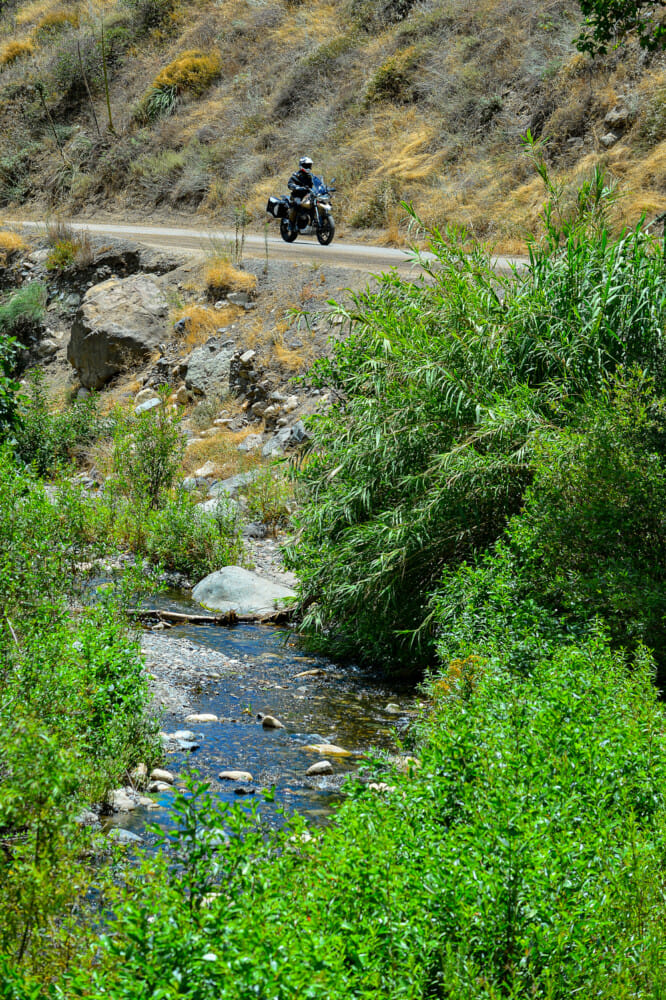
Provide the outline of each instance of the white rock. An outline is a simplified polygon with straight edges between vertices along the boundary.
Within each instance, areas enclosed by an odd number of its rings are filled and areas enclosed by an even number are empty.
[[[324,760],[316,763],[307,769],[306,774],[308,776],[324,775],[333,773],[333,767],[330,761]]]
[[[269,715],[265,715],[262,719],[262,724],[263,728],[268,729],[284,729],[284,726],[279,720],[274,717]]]
[[[151,781],[148,786],[148,792],[153,793],[170,792],[174,791],[173,785],[169,783],[162,781],[157,780],[155,781]]]
[[[151,772],[150,776],[151,780],[165,782],[169,784],[173,784],[175,780],[175,775],[170,771],[158,768],[154,768]]]
[[[203,466],[194,472],[194,476],[204,478],[214,476],[216,472],[216,468],[215,464],[211,461],[207,461]]]
[[[219,773],[218,776],[220,780],[227,780],[239,782],[250,782],[253,780],[252,776],[249,772],[238,770],[227,770]]]
[[[111,792],[109,796],[109,803],[115,812],[124,812],[131,811],[137,808],[137,803],[134,799],[130,797],[124,789],[118,789]]]
[[[207,723],[219,721],[218,716],[211,713],[202,713],[200,714],[191,714],[186,717],[185,722],[192,723]]]
[[[134,398],[135,405],[138,405],[147,401],[158,398],[153,388],[145,388],[137,392]]]

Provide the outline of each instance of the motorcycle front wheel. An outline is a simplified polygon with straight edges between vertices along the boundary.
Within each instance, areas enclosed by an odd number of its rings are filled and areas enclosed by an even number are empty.
[[[288,243],[292,243],[296,240],[298,233],[297,229],[291,227],[288,219],[282,218],[280,224],[280,234],[283,240]]]
[[[332,216],[328,215],[323,217],[319,226],[316,232],[316,236],[319,243],[324,246],[329,245],[333,238],[335,233],[335,225]]]

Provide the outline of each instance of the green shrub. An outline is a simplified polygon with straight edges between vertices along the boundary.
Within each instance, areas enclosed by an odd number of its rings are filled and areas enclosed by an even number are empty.
[[[604,189],[598,178],[579,192],[579,224],[568,217],[558,229],[554,213],[546,217],[548,240],[531,248],[530,264],[513,279],[498,278],[484,249],[470,245],[464,234],[429,232],[430,261],[420,260],[428,281],[403,281],[394,274],[381,276],[376,289],[357,296],[345,314],[352,328],[351,337],[334,345],[331,358],[315,364],[315,384],[332,389],[340,402],[310,421],[313,438],[308,460],[296,474],[305,488],[305,503],[297,518],[298,543],[287,546],[287,558],[300,577],[305,629],[341,650],[376,661],[415,664],[432,656],[432,621],[427,602],[443,571],[488,550],[502,535],[510,517],[519,512],[534,471],[534,453],[546,429],[576,427],[582,400],[601,396],[608,378],[619,366],[636,364],[655,377],[657,394],[664,392],[666,289],[660,244],[636,228],[613,241],[602,225]]]
[[[41,326],[45,311],[47,293],[46,286],[40,282],[30,282],[18,290],[5,302],[0,307],[0,334],[10,337],[30,339]]]
[[[46,261],[46,265],[47,270],[56,271],[62,271],[74,263],[77,253],[77,246],[73,240],[63,240],[58,242],[49,251]]]
[[[182,412],[169,412],[166,405],[167,394],[163,392],[161,405],[138,414],[116,411],[112,460],[113,464],[113,485],[124,497],[154,509],[159,507],[165,500],[179,473],[185,445],[179,426]]]
[[[517,675],[498,664],[480,661],[462,684],[449,672],[432,683],[433,709],[419,727],[419,761],[407,775],[390,774],[384,793],[357,784],[326,830],[308,834],[298,820],[265,841],[249,815],[206,801],[205,788],[195,782],[176,802],[177,828],[162,863],[147,860],[152,878],[137,872],[101,937],[92,942],[97,960],[92,971],[61,979],[58,996],[124,1000],[167,990],[199,1000],[240,1000],[249,996],[357,998],[462,997],[477,1000],[532,996],[562,1000],[576,995],[627,1000],[641,994],[657,998],[665,985],[662,952],[664,849],[666,845],[666,736],[647,656],[641,656],[631,672],[598,636],[540,658],[531,672]],[[222,851],[209,850],[223,828],[233,835]]]
[[[234,565],[240,561],[242,553],[239,519],[235,509],[226,505],[221,501],[214,514],[201,512],[188,493],[178,489],[159,510],[151,512],[144,524],[145,537],[143,551],[149,559],[167,569],[183,573],[187,576],[201,578],[227,565]]]
[[[284,528],[288,526],[294,505],[294,496],[293,485],[288,479],[283,471],[278,468],[267,468],[260,471],[250,483],[242,488],[242,492],[246,500],[248,514],[251,519],[259,521],[267,526],[275,534],[278,528]]]
[[[18,396],[17,418],[14,431],[15,453],[20,460],[33,466],[38,474],[44,476],[55,472],[60,465],[75,460],[78,452],[107,432],[109,427],[100,418],[97,398],[94,394],[82,400],[78,400],[56,412],[46,390],[43,372],[39,368],[28,374],[28,391]]]

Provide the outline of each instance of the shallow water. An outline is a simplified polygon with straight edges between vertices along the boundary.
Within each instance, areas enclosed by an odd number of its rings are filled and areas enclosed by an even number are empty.
[[[188,728],[197,733],[198,751],[167,754],[163,766],[181,777],[195,768],[217,796],[225,802],[247,804],[255,798],[263,818],[272,823],[283,822],[282,812],[298,811],[314,824],[324,823],[342,794],[341,787],[346,777],[363,767],[365,756],[374,751],[398,752],[397,742],[418,706],[413,688],[401,687],[350,666],[343,667],[305,652],[294,635],[271,626],[240,624],[232,628],[209,626],[180,626],[170,629],[166,635],[183,638],[241,661],[241,667],[231,675],[203,676],[197,694],[192,700],[192,712],[216,714],[221,721],[214,723],[186,723],[182,716],[165,716],[161,728],[167,732]],[[160,808],[115,815],[109,824],[142,833],[146,821],[167,830],[172,824],[168,807],[174,793],[163,793],[154,797]],[[324,756],[304,748],[311,743],[333,743],[353,752],[351,757]],[[306,777],[308,767],[321,759],[329,759],[335,772],[330,776]],[[159,603],[173,610],[202,612],[200,607],[172,595]],[[218,775],[221,770],[242,770],[252,774],[252,782],[220,781]],[[263,729],[257,713],[269,714],[282,721],[285,729]],[[274,788],[274,801],[266,803],[261,790]],[[317,676],[296,677],[300,672],[318,669]],[[401,713],[386,712],[387,704],[400,705]]]

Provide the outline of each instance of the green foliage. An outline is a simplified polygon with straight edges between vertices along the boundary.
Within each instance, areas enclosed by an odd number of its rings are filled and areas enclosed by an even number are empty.
[[[260,471],[253,480],[241,489],[246,501],[248,517],[253,520],[257,520],[268,526],[274,534],[278,528],[285,528],[289,523],[294,504],[293,486],[289,481],[284,472],[278,467],[270,467]]]
[[[432,684],[432,711],[419,727],[419,762],[407,774],[385,775],[389,790],[379,793],[357,783],[327,829],[313,836],[298,819],[268,838],[243,811],[212,804],[196,779],[176,802],[177,829],[163,841],[171,850],[132,879],[100,937],[91,942],[97,960],[92,971],[60,979],[58,997],[117,1000],[160,995],[205,1000],[240,1000],[251,996],[402,1000],[438,996],[487,1000],[529,996],[562,1000],[576,995],[627,1000],[641,994],[656,998],[664,988],[662,929],[665,912],[661,889],[666,841],[666,737],[647,656],[641,654],[631,672],[599,636],[534,659],[534,670],[518,674],[478,657],[474,670],[450,670]]]
[[[117,411],[115,417],[113,456],[114,487],[128,499],[155,509],[161,505],[176,480],[184,452],[185,442],[179,427],[181,412],[170,412],[166,406],[167,393],[162,393],[161,405],[137,414]]]
[[[304,486],[306,502],[297,519],[301,530],[298,543],[287,547],[288,560],[300,576],[305,628],[348,652],[386,663],[403,661],[413,665],[432,655],[432,621],[427,601],[445,567],[453,567],[492,546],[521,507],[534,471],[534,450],[546,429],[576,426],[581,401],[599,395],[617,366],[636,364],[663,380],[666,295],[661,247],[639,228],[613,240],[600,222],[605,187],[599,178],[577,199],[578,215],[565,217],[546,207],[546,240],[531,247],[529,265],[510,280],[497,277],[483,248],[469,245],[464,233],[429,231],[430,260],[419,259],[427,280],[405,282],[394,274],[381,276],[376,289],[356,297],[349,311],[339,310],[351,326],[350,338],[334,345],[331,358],[314,365],[317,384],[332,388],[340,402],[312,421],[313,446],[297,476]]]
[[[18,383],[13,377],[15,369],[15,361],[18,345],[15,339],[0,332],[0,443],[4,440],[13,428],[16,408],[16,393],[18,389]]]
[[[653,649],[661,666],[664,661],[666,609],[666,416],[666,398],[655,394],[654,379],[637,370],[618,373],[598,398],[585,402],[575,425],[558,433],[545,433],[535,456],[533,482],[526,495],[524,510],[510,527],[509,538],[519,560],[521,580],[551,606],[580,621],[601,615],[618,643],[634,646],[640,640]]]
[[[585,18],[585,27],[576,41],[578,49],[591,55],[606,53],[610,46],[614,48],[628,35],[635,35],[641,47],[650,51],[662,49],[666,44],[666,27],[660,18],[666,5],[660,0],[579,0],[579,5]]]
[[[27,391],[18,396],[17,418],[14,431],[15,453],[20,460],[33,466],[39,475],[43,476],[54,473],[60,465],[75,460],[78,451],[93,442],[105,433],[106,428],[99,415],[98,401],[95,395],[76,401],[59,411],[55,411],[45,386],[43,371],[36,369],[29,374]]]
[[[73,597],[79,597],[83,581],[75,578],[75,566],[96,553],[83,542],[79,513],[81,498],[71,485],[64,484],[48,493],[30,470],[16,465],[7,447],[0,455],[0,726],[3,736],[0,758],[0,952],[14,964],[47,978],[74,954],[81,938],[80,915],[91,878],[75,818],[83,803],[102,800],[137,761],[157,758],[153,726],[146,718],[148,695],[137,644],[128,633],[113,595],[77,615],[71,611]]]
[[[41,326],[45,310],[47,293],[46,286],[40,282],[29,282],[9,297],[7,301],[0,305],[0,335],[17,338],[19,341],[22,337],[28,338]]]
[[[239,519],[235,507],[226,505],[222,499],[213,513],[202,513],[189,494],[178,489],[159,510],[153,511],[146,517],[143,526],[145,534],[142,549],[151,561],[171,570],[183,573],[190,577],[202,577],[226,565],[233,565],[239,561],[242,553]]]
[[[77,245],[71,240],[60,240],[49,251],[46,261],[46,269],[52,271],[61,271],[73,264],[76,259],[77,253]]]

